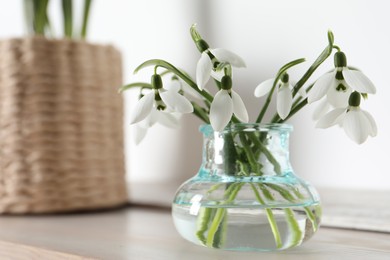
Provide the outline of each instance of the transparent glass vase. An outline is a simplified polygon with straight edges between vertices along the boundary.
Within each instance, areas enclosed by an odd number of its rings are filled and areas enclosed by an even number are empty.
[[[203,161],[199,171],[196,175],[187,181],[178,189],[172,205],[172,214],[175,226],[182,237],[196,244],[212,248],[217,248],[229,250],[253,250],[264,251],[281,250],[298,246],[313,236],[319,227],[321,215],[321,209],[319,197],[315,189],[308,183],[295,175],[289,161],[289,135],[292,130],[291,125],[279,124],[231,124],[221,132],[214,132],[210,125],[202,125],[199,130],[204,134],[203,151]]]

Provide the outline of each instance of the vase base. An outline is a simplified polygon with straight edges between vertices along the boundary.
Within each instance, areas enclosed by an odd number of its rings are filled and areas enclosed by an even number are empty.
[[[318,227],[320,211],[320,207],[318,203],[309,205],[286,207],[262,207],[257,205],[253,207],[218,207],[214,206],[208,207],[201,206],[173,204],[172,212],[174,223],[181,236],[193,243],[212,248],[217,248],[226,250],[245,251],[271,251],[282,250],[298,246],[308,239],[317,231]]]

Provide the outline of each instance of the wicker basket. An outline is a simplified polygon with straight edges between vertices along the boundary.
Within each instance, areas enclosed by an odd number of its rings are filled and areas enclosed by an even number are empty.
[[[123,136],[123,108],[122,99],[116,90],[122,82],[120,53],[112,47],[89,44],[81,41],[61,40],[50,40],[38,37],[0,41],[0,213],[45,213],[107,208],[117,206],[127,201],[124,173]]]

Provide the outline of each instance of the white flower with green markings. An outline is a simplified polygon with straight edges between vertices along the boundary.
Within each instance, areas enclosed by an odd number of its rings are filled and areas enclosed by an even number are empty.
[[[222,88],[216,94],[210,108],[210,122],[212,126],[215,131],[222,131],[230,121],[233,115],[233,114],[241,121],[247,123],[249,120],[247,110],[244,103],[241,98],[236,92],[232,90],[232,85],[231,76],[226,76],[222,77],[221,84]]]
[[[284,73],[281,79],[276,83],[277,91],[277,100],[276,98],[277,106],[277,112],[281,119],[285,119],[289,114],[291,110],[292,106],[293,99],[292,92],[292,86],[289,81],[289,75],[286,73]],[[274,85],[275,79],[273,78],[263,82],[256,87],[254,93],[255,97],[261,97],[269,93]]]
[[[314,84],[308,95],[308,104],[319,100],[326,96],[328,103],[336,108],[345,106],[348,102],[348,98],[353,91],[369,94],[376,94],[376,88],[369,78],[359,71],[350,69],[347,66],[347,60],[345,54],[339,50],[334,56],[335,64],[335,69],[331,72],[324,75],[317,80]]]
[[[162,120],[167,117],[169,112],[175,112],[183,114],[186,113],[193,113],[193,107],[190,101],[189,101],[182,95],[177,92],[177,89],[173,88],[169,90],[164,89],[162,85],[162,80],[160,75],[154,74],[152,77],[152,85],[153,91],[147,94],[140,98],[135,107],[131,116],[130,124],[134,124],[139,122],[149,117],[152,122],[158,121],[161,117]]]
[[[347,108],[337,108],[331,111],[324,116],[317,122],[316,127],[321,128],[327,128],[336,125],[340,125],[344,130],[348,137],[358,144],[365,142],[369,135],[373,137],[377,135],[377,126],[375,121],[373,117],[366,111],[360,108],[361,94],[357,92],[353,92],[349,98],[349,104]]]

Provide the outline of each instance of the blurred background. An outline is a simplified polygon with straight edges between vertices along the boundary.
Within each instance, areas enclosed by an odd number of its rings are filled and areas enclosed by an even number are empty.
[[[335,127],[327,130],[315,129],[312,118],[313,108],[308,108],[290,122],[295,126],[291,139],[291,162],[297,174],[319,187],[338,187],[376,189],[390,189],[390,174],[388,164],[390,141],[390,110],[386,105],[390,96],[390,87],[387,79],[390,57],[389,2],[384,0],[316,0],[297,0],[293,1],[281,0],[268,1],[262,0],[186,0],[146,0],[138,1],[114,0],[110,1],[94,0],[92,5],[88,41],[115,45],[123,54],[124,83],[142,80],[149,81],[150,71],[145,70],[138,75],[132,73],[136,66],[148,59],[155,58],[164,59],[184,69],[194,76],[199,54],[190,37],[189,30],[192,23],[197,22],[199,31],[212,47],[223,47],[240,55],[246,62],[247,68],[234,70],[234,86],[246,102],[252,122],[256,116],[262,101],[253,97],[253,90],[262,81],[272,77],[282,65],[294,59],[305,57],[308,61],[290,72],[291,79],[298,78],[311,64],[327,44],[327,32],[329,28],[335,33],[335,42],[347,54],[349,65],[359,67],[377,86],[377,95],[372,96],[360,106],[369,111],[376,120],[379,129],[377,138],[370,138],[362,145],[357,145],[348,139],[342,129]],[[127,180],[132,183],[153,183],[178,185],[196,173],[201,162],[202,135],[197,131],[200,121],[192,116],[183,117],[181,130],[173,130],[158,126],[153,127],[140,145],[136,146],[132,138],[132,130],[129,124],[129,112],[135,103],[138,92],[129,92],[125,94],[126,108],[125,121]],[[26,35],[21,1],[1,1],[0,18],[0,39]],[[60,1],[50,1],[54,33],[62,28],[61,21]],[[314,76],[313,80],[334,67],[331,57]]]

